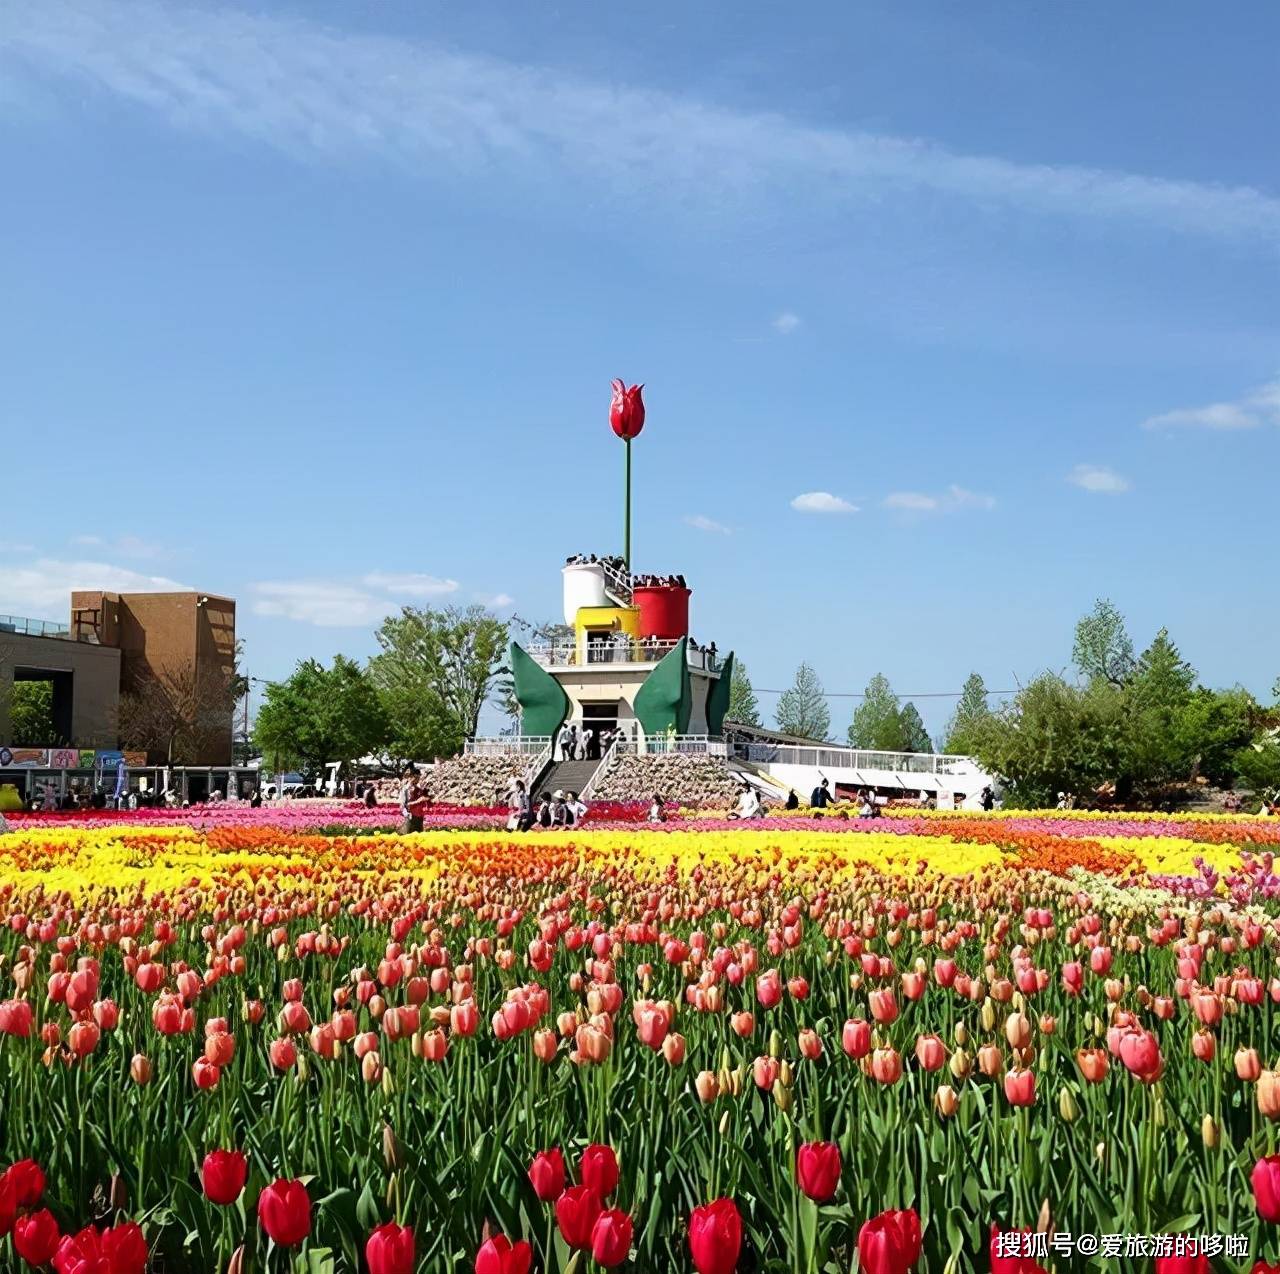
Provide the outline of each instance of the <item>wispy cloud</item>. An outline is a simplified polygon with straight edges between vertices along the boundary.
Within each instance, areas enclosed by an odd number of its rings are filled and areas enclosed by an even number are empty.
[[[772,322],[773,328],[780,334],[785,336],[794,333],[801,325],[802,320],[794,312],[786,311],[776,316]]]
[[[125,534],[111,539],[94,534],[80,534],[72,537],[71,543],[79,547],[99,548],[113,555],[139,559],[149,559],[153,560],[171,556],[170,552],[162,546],[134,535]]]
[[[791,506],[794,510],[809,514],[850,514],[858,512],[858,507],[840,497],[827,492],[817,491],[800,494],[791,500]]]
[[[162,576],[143,573],[117,564],[88,560],[66,560],[44,557],[25,563],[0,563],[0,608],[36,618],[55,619],[68,616],[70,593],[75,590],[101,590],[123,592],[192,591],[190,586]]]
[[[704,532],[723,535],[733,534],[731,528],[711,518],[701,514],[686,515],[684,522],[691,527]]]
[[[8,0],[0,64],[89,84],[158,114],[184,131],[243,138],[301,157],[345,158],[367,153],[414,165],[471,174],[503,163],[531,181],[575,173],[618,194],[661,192],[685,208],[693,199],[879,199],[888,191],[919,189],[991,208],[1011,207],[1065,217],[1114,220],[1216,237],[1249,236],[1274,241],[1280,229],[1280,200],[1247,185],[1232,187],[1072,165],[1019,163],[989,155],[960,153],[922,139],[810,126],[775,113],[733,110],[682,96],[567,76],[559,69],[531,67],[394,38],[341,34],[303,19],[261,16],[221,7],[195,8],[149,0]]]
[[[515,605],[515,599],[504,591],[495,594],[479,593],[474,594],[475,600],[489,609],[496,611],[508,609]]]
[[[1275,380],[1237,399],[1194,407],[1177,409],[1149,417],[1142,422],[1142,427],[1149,430],[1189,428],[1199,428],[1223,431],[1252,429],[1268,423],[1280,425],[1280,380]]]
[[[1067,482],[1093,494],[1116,495],[1123,494],[1131,489],[1131,482],[1108,467],[1089,464],[1077,464],[1067,476]]]
[[[412,601],[427,601],[451,595],[460,588],[457,582],[424,574],[369,572],[357,580],[321,579],[258,582],[252,585],[252,611],[259,615],[282,618],[322,627],[345,628],[370,627]]]
[[[909,513],[951,513],[972,510],[992,510],[997,503],[993,496],[978,493],[953,484],[945,492],[937,495],[911,491],[892,492],[881,501],[886,508]]]
[[[383,591],[396,597],[420,599],[436,598],[456,592],[460,586],[455,580],[438,578],[427,574],[371,572],[363,577],[364,586],[374,590]]]

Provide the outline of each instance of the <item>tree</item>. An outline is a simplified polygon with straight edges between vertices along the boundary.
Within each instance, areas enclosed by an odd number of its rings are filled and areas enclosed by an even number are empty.
[[[221,750],[230,737],[234,709],[244,680],[233,670],[229,676],[221,670],[203,670],[203,674],[193,666],[174,671],[165,670],[133,676],[120,696],[118,716],[119,739],[125,748],[144,751],[168,765],[200,764],[208,761],[210,753]]]
[[[745,664],[735,659],[732,674],[729,703],[726,716],[729,721],[739,724],[760,727],[761,723],[758,701],[753,689]]]
[[[1003,776],[1010,790],[1010,803],[1025,807],[1051,807],[1058,792],[1071,792],[1087,798],[1104,784],[1116,782],[1124,749],[1124,702],[1119,689],[1100,679],[1084,687],[1072,684],[1048,672],[1029,683],[1010,702],[979,725],[973,735],[973,753],[988,771]]]
[[[777,727],[782,732],[817,741],[827,741],[830,729],[830,714],[820,680],[810,665],[802,663],[797,670],[792,686],[780,696],[776,711]]]
[[[68,742],[56,734],[53,718],[53,682],[36,680],[15,682],[8,697],[9,709],[9,739],[16,744],[35,747],[52,747],[63,746]]]
[[[353,660],[338,654],[329,669],[314,659],[300,662],[287,680],[268,684],[254,727],[255,742],[262,754],[278,768],[297,765],[310,772],[319,771],[327,762],[351,760],[386,747],[389,726],[377,691],[367,674]]]
[[[854,711],[847,737],[851,747],[884,751],[906,751],[902,715],[889,682],[883,674],[877,673],[868,682],[861,702]]]
[[[400,757],[422,759],[458,753],[465,739],[476,733],[480,712],[496,680],[504,671],[502,664],[509,638],[509,625],[477,605],[466,608],[404,608],[399,616],[386,618],[376,635],[382,651],[370,661],[369,671],[384,706],[390,728],[390,747]]]
[[[900,715],[900,724],[903,741],[903,751],[915,753],[933,753],[933,745],[923,721],[915,704],[909,701],[902,707]]]
[[[1076,626],[1072,659],[1085,678],[1091,680],[1103,680],[1116,687],[1124,686],[1133,672],[1135,664],[1133,643],[1126,630],[1123,616],[1108,599],[1098,599],[1090,613],[1079,620]]]
[[[991,716],[984,680],[977,672],[973,672],[966,679],[954,714],[948,726],[944,748],[948,754],[966,755],[972,751],[977,733]]]
[[[1186,716],[1196,686],[1196,672],[1183,659],[1163,627],[1135,664],[1123,691],[1127,716],[1126,751],[1122,765],[1129,782],[1145,786],[1160,786],[1190,778],[1200,755],[1200,743]]]

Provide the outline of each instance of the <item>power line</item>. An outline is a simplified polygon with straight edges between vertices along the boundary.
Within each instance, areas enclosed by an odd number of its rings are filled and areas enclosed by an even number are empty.
[[[910,700],[932,698],[962,698],[963,691],[956,692],[931,692],[894,694],[890,696],[898,700]],[[823,698],[857,698],[864,699],[869,696],[864,692],[822,692]],[[753,693],[783,694],[788,692],[783,690],[752,687]],[[1014,694],[1015,690],[990,690],[985,692],[986,696]]]

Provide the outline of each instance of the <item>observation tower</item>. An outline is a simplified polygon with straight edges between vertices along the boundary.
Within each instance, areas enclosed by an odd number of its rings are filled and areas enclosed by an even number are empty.
[[[510,655],[516,697],[521,707],[521,736],[554,739],[567,722],[590,729],[596,742],[606,733],[617,732],[641,746],[662,736],[720,736],[728,706],[734,655],[693,641],[688,623],[691,591],[682,575],[633,574],[631,567],[631,444],[645,426],[642,386],[615,380],[609,418],[612,431],[626,445],[623,553],[615,556],[571,557],[562,569],[564,640],[524,646],[513,643]]]

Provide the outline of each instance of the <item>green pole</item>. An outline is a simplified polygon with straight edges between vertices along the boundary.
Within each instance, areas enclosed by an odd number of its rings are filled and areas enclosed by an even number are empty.
[[[624,561],[628,574],[631,569],[631,438],[625,438],[625,494],[624,517]]]

